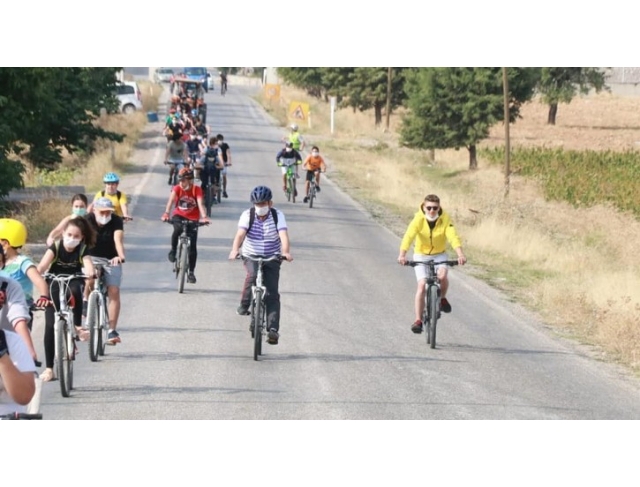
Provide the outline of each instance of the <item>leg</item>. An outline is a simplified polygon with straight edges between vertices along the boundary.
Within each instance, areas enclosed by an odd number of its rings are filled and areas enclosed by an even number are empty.
[[[264,269],[263,280],[266,288],[265,301],[267,317],[267,330],[274,329],[279,331],[280,310],[281,307],[279,291],[279,278],[281,263],[277,261],[264,263]]]
[[[108,305],[109,321],[109,329],[114,330],[116,329],[120,311],[120,292],[119,287],[115,286],[108,286],[107,290],[109,301]]]
[[[446,266],[441,266],[437,271],[437,275],[440,281],[441,294],[441,298],[445,298],[446,296],[449,284],[448,281],[448,270]]]
[[[174,216],[172,219],[173,228],[174,228],[171,238],[171,250],[175,255],[177,248],[179,237],[182,231],[181,222],[182,218],[178,216]]]
[[[189,228],[188,235],[190,240],[189,259],[189,270],[188,268],[189,273],[193,273],[195,269],[196,265],[197,255],[197,249],[198,227],[194,226]]]
[[[415,317],[416,321],[422,321],[422,317],[424,310],[424,299],[426,279],[422,279],[418,281],[416,293],[414,306],[415,310]]]
[[[251,291],[251,287],[255,284],[257,275],[257,263],[244,258],[244,265],[247,272],[243,286],[240,305],[247,310],[250,306],[252,297]]]

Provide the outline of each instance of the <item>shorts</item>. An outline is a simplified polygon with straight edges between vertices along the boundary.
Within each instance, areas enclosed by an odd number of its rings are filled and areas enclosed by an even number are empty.
[[[315,169],[317,170],[307,170],[306,175],[306,181],[310,181],[315,180],[315,171],[319,171],[319,169]]]
[[[444,262],[448,260],[448,255],[443,252],[443,253],[431,255],[419,254],[413,254],[413,261],[425,262],[430,260],[434,260],[436,262]],[[427,279],[428,267],[420,265],[416,265],[414,268],[417,282],[418,281]],[[448,267],[445,265],[436,265],[435,267],[436,273],[439,268],[444,267]]]
[[[109,259],[104,258],[100,257],[95,257],[91,257],[93,263],[99,265],[103,265],[103,271],[104,275],[105,283],[107,287],[112,286],[119,288],[121,286],[122,274],[122,265],[120,264],[114,266],[108,263]]]
[[[220,169],[220,174],[225,175],[227,174],[227,169],[228,165],[227,167],[226,163],[222,169]]]

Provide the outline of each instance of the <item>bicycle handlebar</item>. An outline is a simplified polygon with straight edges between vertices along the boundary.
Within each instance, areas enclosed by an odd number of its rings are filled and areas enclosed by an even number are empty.
[[[183,220],[185,221],[178,222],[183,226],[199,226],[197,227],[209,225],[212,222],[203,222],[199,221]],[[170,219],[166,220],[162,220],[166,223],[171,224],[175,223]]]
[[[11,413],[0,415],[0,420],[42,420],[43,416],[41,413],[34,414],[14,412],[15,413]]]
[[[77,278],[91,279],[94,278],[83,273],[79,273],[70,275],[60,274],[59,275],[46,272],[41,275],[45,279],[49,279],[61,282],[67,282]]]
[[[406,261],[405,266],[409,266],[414,267],[418,265],[443,265],[454,266],[459,264],[457,260],[449,260],[441,262],[436,262],[433,260],[430,260],[426,261]]]
[[[245,258],[249,260],[255,261],[262,260],[263,262],[276,261],[276,260],[281,261],[286,260],[284,256],[280,254],[277,254],[269,257],[258,255],[253,255],[249,254],[245,255],[239,254],[236,258],[237,259]]]

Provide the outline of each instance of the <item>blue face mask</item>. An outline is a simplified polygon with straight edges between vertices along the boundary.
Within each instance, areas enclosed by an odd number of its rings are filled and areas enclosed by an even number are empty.
[[[87,214],[87,212],[86,208],[73,208],[72,211],[73,214],[77,216],[83,216]]]

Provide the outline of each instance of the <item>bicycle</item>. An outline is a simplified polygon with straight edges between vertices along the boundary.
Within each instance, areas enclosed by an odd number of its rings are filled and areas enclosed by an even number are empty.
[[[203,186],[204,200],[207,217],[211,217],[211,209],[214,203],[216,204],[220,204],[222,200],[222,193],[221,176],[220,172],[213,163],[206,161],[204,167],[201,171],[201,188]]]
[[[287,201],[295,203],[295,199],[297,195],[296,182],[296,176],[294,168],[296,164],[295,159],[283,159],[282,162],[278,163],[279,167],[286,166],[286,184],[285,193],[287,197]]]
[[[264,296],[266,292],[266,288],[263,284],[263,263],[273,261],[280,261],[285,260],[283,256],[278,254],[267,258],[263,256],[251,255],[238,256],[237,259],[244,258],[258,262],[258,267],[256,279],[256,283],[252,287],[252,299],[250,309],[251,322],[250,327],[251,336],[254,341],[254,350],[253,352],[254,360],[257,361],[259,356],[262,355],[262,341],[264,336],[267,332],[266,327],[266,307],[264,301]]]
[[[222,82],[221,83],[221,95],[224,96],[227,90],[227,83],[228,82],[224,81]]]
[[[29,413],[13,412],[6,414],[0,415],[0,420],[42,420],[44,416],[40,413],[35,413],[37,414]]]
[[[173,168],[173,171],[171,175],[171,185],[175,186],[176,185],[178,184],[178,174],[179,172],[185,165],[184,161],[180,162],[178,162],[168,161],[167,164],[171,166],[172,164]]]
[[[189,265],[189,253],[191,242],[188,233],[191,227],[198,227],[208,225],[208,222],[201,222],[197,221],[183,220],[181,223],[182,231],[179,237],[178,245],[176,251],[176,256],[173,270],[178,280],[178,292],[183,294],[185,280]],[[165,223],[174,224],[170,219]]]
[[[109,327],[108,304],[108,296],[106,283],[104,277],[104,265],[93,262],[96,269],[97,277],[94,288],[89,295],[88,300],[86,325],[90,332],[89,345],[89,355],[92,362],[98,361],[98,356],[105,356],[105,350],[108,338]]]
[[[437,322],[440,317],[440,300],[441,296],[440,281],[435,270],[435,265],[444,265],[453,266],[458,265],[458,260],[449,260],[441,262],[436,262],[432,260],[426,261],[407,261],[405,265],[413,267],[417,265],[423,265],[427,267],[427,278],[425,284],[424,309],[422,315],[422,322],[426,329],[426,343],[434,350],[436,346],[436,332]]]
[[[54,360],[60,384],[62,397],[69,397],[71,389],[73,388],[73,361],[75,360],[77,335],[73,321],[73,315],[72,311],[75,301],[72,294],[68,300],[66,296],[69,289],[69,282],[74,279],[84,278],[88,277],[83,274],[61,275],[57,275],[46,273],[42,275],[46,280],[50,280],[50,289],[54,282],[58,282],[60,310],[56,310],[57,319],[54,324],[54,344],[55,355]],[[52,301],[51,306],[55,306]]]
[[[317,186],[315,176],[321,171],[317,170],[315,171],[314,172],[314,176],[309,182],[309,189],[308,198],[309,208],[313,208],[313,202],[317,195]]]

